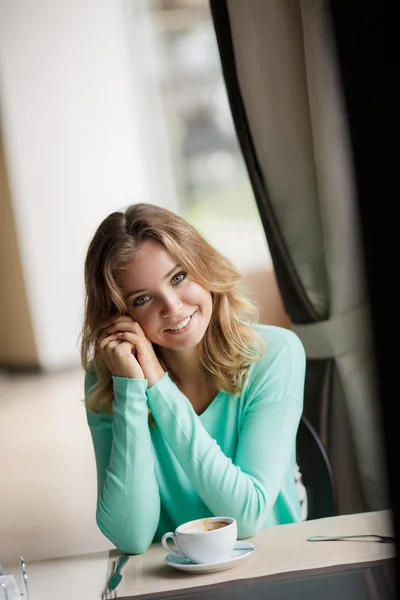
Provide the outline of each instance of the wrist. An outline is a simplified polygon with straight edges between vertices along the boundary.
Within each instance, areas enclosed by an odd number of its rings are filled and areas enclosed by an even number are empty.
[[[160,364],[155,370],[147,374],[148,387],[150,387],[154,385],[165,375],[165,371],[162,368]]]
[[[143,373],[138,373],[135,371],[126,370],[122,370],[117,372],[112,373],[112,377],[122,378],[142,380],[145,380],[145,377]]]

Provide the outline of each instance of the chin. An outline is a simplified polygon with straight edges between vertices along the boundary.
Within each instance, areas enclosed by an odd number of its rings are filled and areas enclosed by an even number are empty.
[[[192,349],[196,347],[201,343],[202,339],[201,337],[199,340],[182,341],[180,342],[172,343],[168,343],[168,345],[163,346],[172,350],[188,350]]]
[[[161,345],[166,348],[178,350],[187,350],[192,349],[198,346],[202,341],[205,335],[205,331],[200,334],[199,333],[189,336],[185,340],[185,337],[176,337],[176,339],[170,340],[166,340],[164,344]]]

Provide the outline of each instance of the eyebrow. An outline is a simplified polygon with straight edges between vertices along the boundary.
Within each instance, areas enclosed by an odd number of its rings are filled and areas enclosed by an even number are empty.
[[[125,299],[127,299],[131,296],[136,295],[136,294],[145,292],[148,290],[145,288],[141,288],[128,293],[125,297]],[[174,271],[181,266],[178,264],[176,264],[163,278],[164,280],[171,276]]]

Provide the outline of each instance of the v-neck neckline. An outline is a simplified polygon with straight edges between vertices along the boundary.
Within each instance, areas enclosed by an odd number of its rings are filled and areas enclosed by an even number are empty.
[[[211,401],[205,409],[205,410],[200,413],[201,414],[196,413],[197,415],[200,419],[208,413],[211,412],[211,408],[216,402],[219,398],[221,396],[225,393],[221,391],[218,391]]]

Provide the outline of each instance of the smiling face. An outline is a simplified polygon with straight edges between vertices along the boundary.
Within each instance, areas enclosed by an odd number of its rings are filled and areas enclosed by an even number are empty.
[[[210,322],[212,311],[212,301],[211,294],[189,276],[181,266],[177,264],[161,244],[153,240],[145,240],[141,244],[135,256],[129,266],[121,272],[118,278],[119,285],[126,299],[128,315],[141,326],[147,338],[152,342],[162,347],[175,350],[193,348],[201,341]]]

